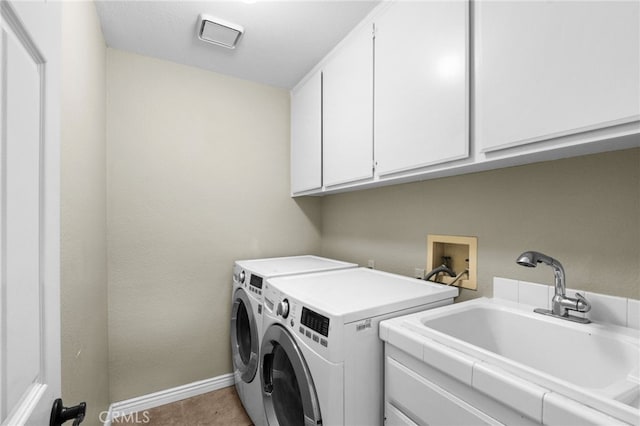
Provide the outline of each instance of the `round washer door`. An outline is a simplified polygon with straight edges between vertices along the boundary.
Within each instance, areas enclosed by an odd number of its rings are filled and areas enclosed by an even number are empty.
[[[298,346],[289,332],[279,325],[271,325],[265,333],[261,349],[262,356],[261,369],[261,376],[263,392],[263,400],[268,426],[284,426],[317,425],[321,424],[320,408],[311,374]]]
[[[236,290],[233,301],[231,319],[231,344],[234,369],[238,370],[243,381],[247,383],[251,382],[255,377],[258,367],[259,354],[258,337],[256,321],[248,294],[241,288]]]

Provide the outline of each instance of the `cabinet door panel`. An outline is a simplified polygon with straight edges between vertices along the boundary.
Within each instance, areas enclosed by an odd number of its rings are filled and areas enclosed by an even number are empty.
[[[477,114],[476,131],[481,151],[488,152],[498,149],[633,121],[640,117],[640,24],[640,1],[591,1],[503,2],[481,1],[476,3],[476,75],[477,89],[476,108]]]
[[[322,166],[321,161],[322,157],[322,122],[321,100],[322,88],[321,73],[317,73],[291,95],[291,190],[293,194],[305,191],[322,188]]]
[[[469,149],[468,136],[468,1],[396,2],[376,19],[375,55],[375,131],[376,171],[381,175],[467,157]]]
[[[443,425],[501,425],[496,420],[433,383],[427,380],[394,359],[387,356],[385,362],[385,402],[391,404],[406,413],[411,413],[413,420],[424,424]]]
[[[323,71],[323,123],[324,183],[328,186],[360,180],[373,177],[373,45],[371,28],[363,27],[357,32],[352,34],[332,59],[328,62]]]
[[[418,425],[414,422],[403,413],[391,404],[387,402],[385,404],[385,418],[384,422],[385,426],[416,426]]]

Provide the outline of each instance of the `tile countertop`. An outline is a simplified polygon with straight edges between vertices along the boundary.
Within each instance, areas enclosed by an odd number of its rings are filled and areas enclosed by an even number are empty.
[[[635,402],[628,404],[618,400],[621,390],[626,395],[627,387],[637,396],[637,365],[632,374],[612,384],[576,380],[573,373],[560,377],[550,373],[543,363],[532,363],[518,345],[506,345],[507,353],[497,352],[471,342],[466,342],[465,338],[440,330],[441,325],[433,329],[423,322],[440,322],[450,320],[468,333],[463,317],[458,318],[457,314],[478,308],[502,311],[525,317],[535,316],[531,310],[538,300],[524,304],[524,298],[536,293],[543,286],[530,288],[524,283],[523,300],[511,301],[497,298],[491,299],[482,298],[382,321],[380,328],[380,336],[386,343],[482,393],[503,402],[507,406],[538,422],[548,424],[563,424],[560,419],[583,419],[595,424],[617,424],[621,421],[633,424],[640,424],[640,417]],[[594,323],[585,325],[562,321],[561,329],[568,331],[560,336],[564,341],[573,340],[572,330],[581,331],[587,330],[589,336],[600,336],[606,340],[616,336],[622,346],[630,345],[626,358],[633,359],[631,352],[640,350],[640,335],[637,329],[606,323]],[[532,329],[524,327],[523,332],[534,337],[544,336],[544,332],[537,326]],[[515,294],[511,284],[520,285],[518,281],[510,280],[505,288],[498,290],[498,296],[503,289],[511,295]],[[535,324],[558,321],[549,317],[537,316]],[[572,366],[574,370],[589,370],[578,363]],[[570,351],[561,357],[564,363],[572,356]],[[540,342],[529,342],[537,347],[544,347]],[[519,321],[515,327],[519,329],[523,325]],[[605,371],[600,375],[609,376]]]
[[[640,300],[607,295],[570,289],[565,290],[569,297],[575,297],[576,291],[581,293],[592,305],[591,310],[587,313],[572,312],[572,315],[587,317],[594,322],[599,322],[637,329],[640,329]],[[555,291],[553,286],[499,277],[494,277],[493,284],[493,298],[500,299],[541,308],[550,309],[550,303]]]

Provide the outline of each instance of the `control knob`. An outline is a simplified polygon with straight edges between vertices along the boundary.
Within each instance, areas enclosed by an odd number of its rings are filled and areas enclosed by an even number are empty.
[[[245,272],[246,271],[242,270],[239,275],[239,282],[242,284],[244,284],[245,280]]]
[[[276,315],[280,315],[285,319],[288,317],[289,313],[289,303],[287,299],[283,299],[282,301],[278,303],[276,311]]]

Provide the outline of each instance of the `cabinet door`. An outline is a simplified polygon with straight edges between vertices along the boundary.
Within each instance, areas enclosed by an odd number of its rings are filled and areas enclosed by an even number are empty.
[[[481,1],[476,3],[476,103],[477,119],[475,129],[481,151],[485,152],[638,120],[640,112],[640,53],[640,2],[636,1]]]
[[[371,27],[364,26],[349,36],[325,66],[323,72],[323,120],[324,182],[326,186],[341,184],[373,177],[373,37]]]
[[[418,425],[398,409],[391,404],[387,402],[385,403],[385,407],[384,426],[416,426]]]
[[[412,421],[429,425],[486,425],[501,426],[500,422],[494,419],[475,407],[464,401],[413,371],[391,357],[387,356],[385,360],[385,404],[394,406],[407,413],[412,413],[413,417]]]
[[[468,136],[468,1],[445,1],[405,2],[401,1],[393,4],[375,20],[375,154],[377,174],[382,175],[467,157],[469,149]]]
[[[291,190],[293,194],[321,188],[322,184],[322,142],[321,138],[322,132],[322,76],[319,72],[314,75],[302,86],[297,88],[291,95]]]

